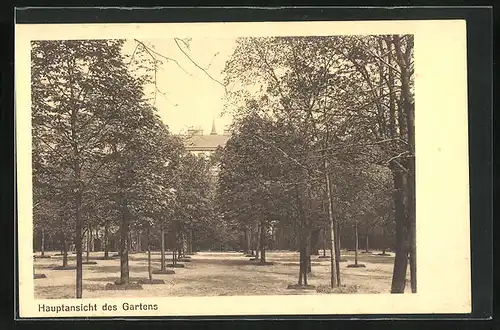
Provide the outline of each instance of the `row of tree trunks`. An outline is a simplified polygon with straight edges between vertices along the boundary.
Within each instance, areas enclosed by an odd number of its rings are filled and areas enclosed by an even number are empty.
[[[105,223],[101,229],[92,229],[92,226],[88,226],[83,235],[82,244],[82,250],[85,254],[84,257],[88,262],[88,258],[91,252],[100,251],[104,253],[104,258],[110,258],[110,251],[117,251],[120,255],[120,238],[115,238],[110,235],[109,224]],[[63,254],[61,239],[56,235],[57,241],[51,245],[50,242],[52,236],[46,234],[46,230],[42,229],[40,231],[40,252],[43,257],[47,251],[51,251],[56,246],[60,248],[60,254]],[[144,232],[135,231],[136,234],[129,235],[129,251],[142,252],[148,252],[142,248],[142,242],[147,238]],[[186,230],[183,234],[183,250],[181,250],[183,255],[189,255],[194,253],[193,245],[194,243],[192,230]],[[251,241],[250,239],[245,243],[248,249],[246,252],[250,253],[251,247]],[[137,237],[134,243],[130,243],[132,237]],[[117,234],[121,235],[119,230]],[[246,235],[250,235],[249,231]],[[155,246],[152,243],[152,248]],[[267,250],[270,247],[266,246]]]

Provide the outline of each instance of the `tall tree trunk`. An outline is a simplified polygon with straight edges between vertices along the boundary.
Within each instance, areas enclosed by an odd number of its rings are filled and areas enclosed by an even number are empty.
[[[62,256],[64,253],[64,248],[65,240],[64,233],[61,232],[60,235],[60,252]]]
[[[308,231],[305,244],[306,244],[305,248],[304,265],[303,269],[304,273],[304,286],[308,286],[308,272],[309,274],[311,270],[310,267],[310,252],[311,248],[310,243],[310,232],[308,229]]]
[[[244,226],[243,233],[243,249],[245,254],[248,254],[249,252],[248,235],[248,229],[245,227]]]
[[[330,265],[331,271],[330,282],[331,288],[337,287],[336,275],[337,271],[336,266],[336,254],[335,241],[336,237],[335,232],[335,226],[333,212],[333,207],[331,187],[330,177],[328,171],[329,167],[327,158],[325,158],[324,167],[325,171],[326,183],[326,187],[328,199],[328,210],[330,229],[330,236],[331,240],[330,245],[331,254],[330,259]]]
[[[75,237],[76,259],[76,299],[82,299],[83,283],[83,273],[82,238],[83,240],[82,234],[83,220],[81,216],[81,196],[80,192],[77,192],[75,207],[76,211],[76,226]]]
[[[172,262],[174,266],[177,264],[177,252],[178,240],[175,225],[174,227],[173,238],[172,261],[174,262]]]
[[[163,271],[165,270],[165,232],[164,228],[162,223],[160,232],[161,238],[161,265],[160,270]]]
[[[369,251],[369,235],[366,235],[365,251],[365,253],[368,253]]]
[[[120,283],[123,285],[127,285],[130,283],[129,272],[129,262],[128,258],[129,244],[129,216],[128,211],[127,200],[122,197],[122,218],[120,232],[120,244]]]
[[[340,246],[340,235],[338,235],[337,238],[336,243],[336,247],[335,251],[336,255],[335,262],[336,270],[336,274],[337,286],[340,287],[341,285],[340,266],[341,253]],[[339,226],[338,225],[338,221],[336,221],[337,227],[337,233],[341,232],[338,230]]]
[[[181,252],[181,256],[184,257],[186,256],[187,244],[187,237],[186,232],[184,229],[181,234],[182,239]]]
[[[104,258],[109,258],[109,237],[108,239],[109,234],[109,230],[107,221],[104,226],[104,236],[103,240],[104,248]]]
[[[41,233],[41,256],[44,257],[45,255],[45,231],[43,227],[42,226]]]
[[[386,238],[385,221],[385,217],[384,219],[384,223],[382,225],[382,238],[383,244],[382,255],[386,255]]]
[[[299,247],[299,274],[298,285],[301,286],[302,286],[303,282],[304,264],[305,263],[304,261],[305,255],[303,247]]]
[[[71,133],[71,146],[73,159],[73,167],[75,183],[76,183],[74,199],[75,207],[75,237],[76,259],[76,298],[81,300],[82,296],[83,284],[82,280],[83,276],[82,249],[82,239],[83,219],[81,213],[83,187],[83,183],[81,175],[80,151],[79,148],[77,132],[78,112],[78,107],[76,106],[75,97],[73,89],[73,73],[72,66],[68,62],[69,74],[70,97],[71,109],[70,121]]]
[[[335,248],[336,257],[335,260],[336,272],[337,286],[340,287],[341,285],[340,261],[341,259],[341,248],[340,229],[340,225],[338,220],[334,218],[335,226],[335,230],[336,238],[335,243],[336,241]]]
[[[261,229],[259,223],[256,223],[257,232],[256,233],[256,259],[259,259],[260,250],[261,242]]]
[[[86,262],[88,262],[90,261],[89,257],[90,251],[90,240],[91,232],[90,225],[87,229],[86,242]]]
[[[407,227],[409,243],[410,269],[410,275],[411,287],[413,294],[417,291],[416,268],[416,235],[415,212],[415,152],[414,148],[415,144],[414,127],[414,105],[410,90],[410,59],[405,56],[411,54],[408,50],[413,46],[412,39],[407,40],[407,49],[406,54],[403,54],[400,36],[394,35],[393,40],[398,64],[401,70],[401,90],[403,102],[403,110],[405,114],[410,158],[407,159],[407,176],[406,180],[407,204]]]
[[[252,256],[256,256],[256,245],[257,245],[256,241],[257,241],[255,236],[255,227],[253,226],[252,225],[250,230],[251,246],[251,254]]]
[[[357,220],[355,223],[355,265],[358,265],[358,252],[359,244],[358,231]]]
[[[406,248],[406,212],[404,202],[404,180],[400,164],[396,164],[394,160],[389,164],[393,177],[393,184],[394,188],[393,193],[395,224],[395,257],[393,274],[391,288],[391,293],[403,293],[406,285],[406,275],[408,259],[408,252]],[[402,109],[398,108],[393,86],[395,79],[392,65],[394,61],[393,54],[393,48],[395,45],[395,38],[388,36],[384,38],[387,47],[388,79],[387,83],[389,91],[389,126],[390,138],[397,138],[405,140],[406,136],[406,125]],[[397,129],[398,125],[399,131]]]
[[[68,265],[68,255],[67,242],[65,238],[63,238],[63,245],[62,243],[63,251],[63,267],[67,267]]]
[[[140,231],[137,231],[137,250],[138,252],[142,252],[142,231],[138,230]]]
[[[406,221],[403,191],[403,177],[400,169],[394,169],[393,174],[394,185],[395,219],[395,257],[393,275],[391,289],[391,293],[404,293],[406,282],[406,277],[408,258],[408,252],[406,248]]]
[[[152,280],[152,276],[151,261],[151,239],[150,228],[148,225],[147,234],[147,243],[148,261],[148,275],[149,281],[151,284]]]
[[[323,242],[323,257],[326,257],[326,253],[327,239],[326,231],[324,228],[322,232],[323,236],[322,234]]]
[[[89,229],[90,237],[90,252],[94,252],[94,248],[95,248],[94,246],[95,242],[94,231],[92,227],[90,225]]]
[[[266,246],[266,229],[264,221],[261,221],[260,230],[260,252],[261,250],[260,257],[260,262],[261,264],[265,264],[266,260],[266,256],[265,252]]]
[[[251,253],[252,252],[251,245],[251,233],[249,229],[247,227],[246,229],[246,239],[247,249],[247,253]]]
[[[191,228],[188,232],[188,254],[193,254],[193,244],[192,246],[193,240],[192,230]]]

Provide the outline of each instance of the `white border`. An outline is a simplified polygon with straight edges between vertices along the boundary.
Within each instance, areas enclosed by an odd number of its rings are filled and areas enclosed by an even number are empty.
[[[66,313],[58,315],[68,317],[97,316],[146,316],[314,314],[445,313],[471,313],[470,249],[468,163],[466,55],[466,21],[453,20],[429,21],[314,22],[216,23],[120,24],[85,24],[15,25],[15,72],[18,208],[19,288],[20,317],[56,317],[55,313],[38,313],[38,303],[112,303],[121,304],[125,299],[34,300],[32,257],[32,207],[30,101],[30,40],[72,39],[206,37],[220,38],[242,36],[283,36],[377,34],[415,34],[416,166],[418,294],[397,295],[384,294],[368,295],[363,294],[279,296],[172,297],[147,299],[147,303],[158,303],[158,311],[98,313]],[[126,299],[127,303],[144,302],[145,299]]]

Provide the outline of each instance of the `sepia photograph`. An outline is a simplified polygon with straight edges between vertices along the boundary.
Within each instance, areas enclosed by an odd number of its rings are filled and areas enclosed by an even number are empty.
[[[24,82],[30,83],[23,111],[27,127],[25,163],[31,172],[28,193],[30,209],[24,208],[23,229],[23,262],[32,295],[20,298],[36,302],[34,312],[43,315],[140,311],[156,312],[161,308],[155,299],[190,297],[199,300],[231,295],[240,299],[275,297],[292,298],[350,297],[352,303],[370,296],[418,296],[433,270],[419,253],[435,262],[449,252],[431,249],[419,228],[432,228],[434,219],[416,208],[433,200],[432,193],[420,200],[416,184],[427,175],[416,170],[421,157],[428,162],[424,143],[439,146],[440,136],[430,133],[420,147],[416,134],[426,135],[415,115],[419,91],[416,33],[411,30],[375,33],[288,33],[285,22],[281,33],[225,35],[210,33],[155,35],[122,33],[42,39],[26,37]],[[431,161],[419,167],[442,175]],[[470,283],[464,283],[465,295],[470,295]],[[436,226],[443,237],[453,239]],[[461,279],[469,277],[466,268]]]

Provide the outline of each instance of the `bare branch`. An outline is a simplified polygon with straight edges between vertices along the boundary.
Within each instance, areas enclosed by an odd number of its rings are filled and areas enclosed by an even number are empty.
[[[226,85],[221,82],[213,77],[213,76],[209,74],[207,70],[201,67],[197,62],[193,60],[189,54],[180,46],[179,41],[183,42],[182,40],[178,38],[174,38],[174,40],[178,48],[189,60],[189,61],[199,69],[205,73],[211,80],[217,83],[223,87],[224,87],[225,92],[227,95],[227,92]]]
[[[153,54],[162,58],[168,61],[171,61],[175,63],[182,71],[190,76],[194,76],[193,75],[184,69],[177,60],[173,59],[175,58],[168,57],[162,54],[155,51],[155,50],[148,46],[144,43],[136,39],[133,39],[142,46],[157,63],[158,61],[154,55],[153,57]]]
[[[401,158],[406,155],[409,154],[408,151],[405,151],[395,156],[390,158],[387,162],[387,164],[389,164],[393,161],[399,158]]]

